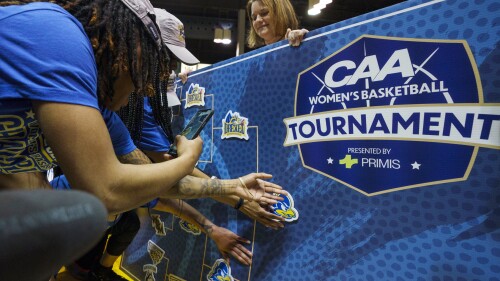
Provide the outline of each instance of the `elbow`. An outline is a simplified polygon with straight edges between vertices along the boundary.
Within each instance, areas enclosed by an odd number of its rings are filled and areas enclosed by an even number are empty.
[[[99,195],[98,197],[100,198],[107,210],[109,215],[114,215],[122,213],[131,209],[134,207],[129,205],[131,204],[127,204],[128,200],[125,200],[119,191],[119,187],[114,185],[101,185]]]
[[[108,215],[116,215],[132,209],[133,208],[127,208],[124,201],[119,198],[116,193],[109,190],[105,192],[104,192],[102,198],[101,196],[101,200],[105,206],[108,212]]]

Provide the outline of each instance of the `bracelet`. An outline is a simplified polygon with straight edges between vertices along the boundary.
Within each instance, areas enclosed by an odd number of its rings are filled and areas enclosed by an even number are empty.
[[[240,209],[240,208],[243,204],[244,203],[244,199],[242,198],[240,198],[236,205],[235,204],[234,209],[238,209],[236,210]]]

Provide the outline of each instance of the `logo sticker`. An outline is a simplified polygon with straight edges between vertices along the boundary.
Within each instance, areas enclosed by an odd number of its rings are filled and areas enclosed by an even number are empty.
[[[249,139],[248,132],[248,118],[239,115],[241,113],[229,111],[226,115],[222,121],[222,125],[223,131],[220,139],[227,139],[234,138],[247,140]]]
[[[273,213],[284,218],[286,222],[292,222],[298,220],[299,216],[299,214],[297,210],[294,206],[294,202],[293,198],[290,194],[286,195],[280,194],[274,194],[284,198],[284,200],[277,203],[271,206],[272,212]]]
[[[147,281],[156,281],[155,276],[155,275],[157,272],[157,268],[155,265],[149,264],[145,264],[147,265],[143,265],[143,272],[145,272],[145,275],[144,280]]]
[[[366,195],[375,195],[402,189],[456,181],[466,180],[472,167],[479,147],[500,149],[500,104],[484,104],[479,73],[471,51],[465,40],[434,40],[385,37],[365,35],[298,75],[295,102],[295,116],[284,120],[287,132],[284,146],[297,145],[305,167],[338,181]]]
[[[194,235],[199,235],[201,234],[201,230],[195,225],[183,220],[179,220],[179,224],[182,230],[183,229],[185,231]]]
[[[161,261],[164,256],[165,252],[163,249],[162,249],[156,244],[152,241],[150,240],[148,241],[147,250],[154,265],[158,265]]]
[[[234,281],[234,279],[231,274],[231,269],[224,259],[217,259],[211,269],[207,276],[207,280],[210,281]]]
[[[186,99],[185,108],[189,108],[193,106],[204,106],[205,104],[205,89],[204,87],[200,87],[199,84],[194,84],[192,83],[188,88],[187,92],[186,93]]]
[[[153,229],[155,229],[155,234],[159,236],[166,236],[166,232],[164,223],[161,219],[161,216],[157,214],[152,214],[151,216],[151,220]]]

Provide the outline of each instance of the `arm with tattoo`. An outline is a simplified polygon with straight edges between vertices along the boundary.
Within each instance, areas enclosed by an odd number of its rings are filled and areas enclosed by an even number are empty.
[[[117,156],[120,162],[126,164],[133,164],[137,165],[144,164],[149,164],[153,163],[141,150],[136,148],[135,150],[127,154],[123,155]]]
[[[222,197],[237,196],[249,201],[256,201],[267,204],[275,204],[278,200],[282,200],[282,198],[273,194],[277,193],[286,194],[286,192],[278,185],[265,181],[265,179],[270,179],[271,175],[263,173],[252,173],[238,179],[222,180],[217,179],[199,178],[191,176],[186,176],[179,181],[171,188],[159,197],[179,199],[189,199],[209,197]],[[123,163],[132,164],[148,164],[153,162],[141,150],[137,149],[126,155],[119,156],[119,160]]]
[[[171,213],[188,222],[196,226],[214,241],[224,258],[228,259],[230,254],[232,256],[244,265],[250,265],[252,261],[252,253],[242,244],[249,244],[251,241],[239,236],[226,228],[217,226],[197,210],[187,203],[181,200],[161,198],[154,210],[157,210]]]

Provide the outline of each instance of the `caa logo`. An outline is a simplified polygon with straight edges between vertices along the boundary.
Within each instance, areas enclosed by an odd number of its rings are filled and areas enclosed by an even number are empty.
[[[308,168],[345,184],[366,195],[374,195],[396,190],[456,181],[466,180],[472,167],[479,147],[500,149],[500,104],[485,104],[478,70],[467,42],[463,40],[431,40],[384,37],[364,35],[347,46],[299,74],[295,102],[295,116],[284,120],[287,131],[284,146],[298,145],[304,167]]]

